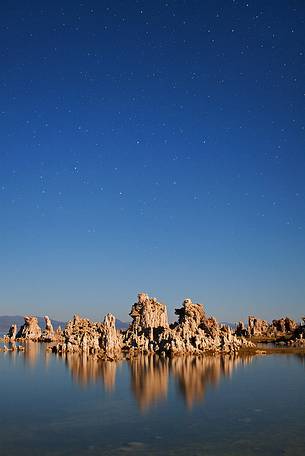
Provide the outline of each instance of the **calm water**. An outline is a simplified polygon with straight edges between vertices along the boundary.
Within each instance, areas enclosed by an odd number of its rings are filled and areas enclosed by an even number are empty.
[[[97,362],[74,356],[63,358],[46,352],[43,345],[33,344],[28,352],[22,353],[0,353],[0,384],[1,398],[0,455],[7,455],[175,455],[266,455],[305,456],[305,357],[290,355],[278,355],[243,358],[180,358],[162,361],[152,357],[143,357],[131,362],[124,361],[119,363]]]

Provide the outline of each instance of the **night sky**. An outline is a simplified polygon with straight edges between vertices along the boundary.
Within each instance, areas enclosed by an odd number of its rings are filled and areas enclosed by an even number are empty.
[[[253,314],[270,319],[286,314],[299,319],[305,312],[305,6],[304,0],[234,1],[225,0],[179,1],[10,1],[1,1],[0,49],[1,53],[0,94],[1,147],[0,152],[0,314],[48,314],[59,319],[69,318],[76,312],[100,321],[108,310],[125,320],[138,292],[145,291],[168,305],[171,313],[187,296],[206,305],[207,312],[222,320],[235,321]]]

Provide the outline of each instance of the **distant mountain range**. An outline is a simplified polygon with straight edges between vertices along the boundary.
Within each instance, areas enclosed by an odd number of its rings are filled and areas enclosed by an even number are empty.
[[[9,329],[12,324],[16,324],[19,330],[20,326],[24,324],[24,320],[23,316],[17,315],[15,316],[0,316],[0,336],[7,333]],[[129,323],[116,319],[116,327],[119,329],[126,329],[129,325]],[[50,320],[52,321],[53,328],[56,330],[60,325],[63,330],[64,326],[65,328],[66,322],[54,320]],[[45,322],[43,317],[38,317],[37,316],[39,325],[43,330],[45,327]]]

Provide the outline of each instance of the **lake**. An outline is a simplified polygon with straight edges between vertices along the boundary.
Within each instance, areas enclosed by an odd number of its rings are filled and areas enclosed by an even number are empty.
[[[183,357],[162,360],[155,357],[140,357],[132,361],[106,362],[74,356],[60,357],[46,351],[44,345],[32,343],[25,352],[10,352],[0,353],[0,380],[1,400],[0,455],[167,455],[222,455],[239,456],[266,455],[305,456],[305,356],[284,354],[263,356],[235,357]]]

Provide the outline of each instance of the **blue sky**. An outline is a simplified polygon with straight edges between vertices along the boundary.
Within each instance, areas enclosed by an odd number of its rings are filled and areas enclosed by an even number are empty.
[[[302,1],[281,2],[237,1],[187,1],[39,2],[9,1],[2,4],[1,57],[0,239],[0,314],[26,313],[49,314],[54,318],[67,319],[77,312],[98,320],[109,310],[125,321],[138,292],[145,291],[169,305],[170,316],[185,297],[204,303],[208,313],[222,320],[237,320],[255,314],[269,319],[287,314],[299,319],[304,313],[305,295],[305,140],[305,42],[304,29],[305,7]]]

